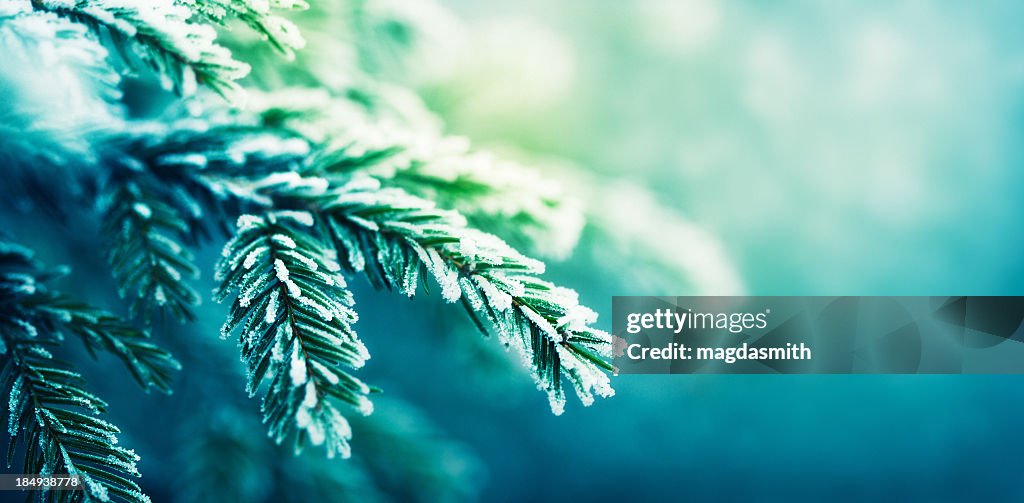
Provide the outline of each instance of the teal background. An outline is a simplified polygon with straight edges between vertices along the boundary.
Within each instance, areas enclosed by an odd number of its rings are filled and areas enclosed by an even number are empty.
[[[658,200],[716,235],[751,295],[1020,295],[1024,272],[1020,261],[1024,60],[1020,27],[1024,4],[1010,1],[962,2],[804,2],[540,0],[510,3],[451,1],[483,42],[475,50],[483,61],[520,61],[519,70],[476,64],[441,87],[432,100],[456,129],[481,140],[498,140],[570,158],[594,172],[629,178],[656,192]],[[617,396],[586,410],[571,408],[563,418],[501,414],[510,424],[507,441],[487,437],[497,451],[487,500],[553,499],[571,494],[574,500],[644,497],[656,500],[1014,500],[1024,497],[1017,474],[1024,404],[1021,378],[969,376],[620,376]],[[627,292],[583,287],[585,298],[609,316],[608,296]],[[568,268],[564,282],[579,288],[589,273]],[[683,289],[638,292],[649,296],[706,293]],[[480,412],[459,427],[496,417]]]

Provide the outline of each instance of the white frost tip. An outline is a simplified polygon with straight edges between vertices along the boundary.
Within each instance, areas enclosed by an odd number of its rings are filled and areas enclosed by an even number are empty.
[[[307,378],[307,371],[305,362],[299,354],[300,349],[297,340],[293,348],[290,371],[290,376],[294,386],[298,386],[304,384]]]
[[[359,402],[358,410],[362,415],[367,416],[373,413],[374,409],[374,404],[367,398],[361,395]]]
[[[289,272],[284,262],[280,259],[275,259],[274,266],[278,280],[286,284],[289,280]]]
[[[266,309],[265,320],[267,324],[272,324],[277,318],[278,305],[278,301],[279,291],[276,289],[271,292]]]
[[[271,240],[283,247],[290,249],[294,249],[296,246],[296,244],[292,238],[288,236],[280,234],[276,234],[270,238]]]
[[[236,225],[241,229],[246,229],[252,227],[258,226],[263,224],[264,222],[262,218],[254,215],[243,215],[238,218]]]
[[[564,413],[565,403],[564,399],[560,400],[556,399],[553,396],[550,400],[551,409],[554,415],[559,416]]]
[[[311,213],[303,211],[289,211],[288,210],[276,212],[277,216],[284,218],[289,218],[299,224],[309,227],[314,226],[314,218]]]
[[[312,381],[306,383],[304,399],[302,403],[303,407],[312,408],[316,406],[317,400],[317,396],[316,389]]]
[[[295,416],[297,425],[301,428],[305,428],[311,423],[312,419],[309,413],[309,409],[303,407],[298,409]]]
[[[263,246],[259,246],[248,253],[245,258],[243,262],[243,266],[245,270],[251,269],[255,265],[256,261],[261,254],[267,251],[267,247]]]
[[[152,217],[152,212],[151,208],[147,205],[143,203],[136,203],[133,205],[133,209],[142,219],[147,220]]]

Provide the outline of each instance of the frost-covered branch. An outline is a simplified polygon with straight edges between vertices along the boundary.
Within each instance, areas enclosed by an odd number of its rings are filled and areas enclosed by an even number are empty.
[[[3,377],[0,387],[10,398],[10,408],[2,416],[7,421],[11,455],[16,448],[19,432],[27,452],[22,473],[47,474],[67,474],[79,476],[90,498],[100,501],[108,501],[112,498],[132,502],[149,502],[138,486],[125,476],[140,476],[136,467],[137,457],[133,451],[117,445],[117,427],[94,416],[106,410],[105,402],[84,389],[84,381],[78,373],[54,361],[47,347],[55,343],[51,341],[17,336],[5,329],[3,337],[7,352],[4,359]]]
[[[577,292],[551,284],[539,278],[544,268],[542,263],[525,257],[497,237],[471,229],[458,213],[439,210],[431,203],[396,189],[381,189],[378,182],[366,177],[319,196],[317,202],[343,264],[350,270],[364,272],[375,285],[413,296],[417,291],[421,273],[432,275],[440,286],[443,298],[450,303],[461,300],[482,331],[486,322],[494,328],[503,344],[518,351],[532,371],[538,386],[548,394],[553,411],[558,415],[563,411],[565,402],[562,379],[569,381],[584,404],[590,405],[596,396],[609,396],[614,393],[605,372],[614,370],[604,359],[610,356],[611,340],[609,334],[589,327],[596,319],[596,313],[579,304]]]
[[[492,324],[506,345],[516,347],[532,367],[539,386],[548,393],[554,410],[560,412],[564,404],[563,376],[571,383],[585,404],[593,401],[595,395],[606,396],[612,393],[605,371],[612,369],[602,358],[610,350],[608,334],[588,327],[597,315],[580,305],[576,293],[538,279],[544,264],[527,258],[499,238],[472,229],[466,220],[456,213],[437,209],[434,204],[395,188],[382,188],[376,179],[357,175],[358,183],[339,188],[338,183],[353,178],[352,171],[335,171],[326,178],[302,175],[299,171],[313,172],[326,171],[303,164],[290,164],[295,171],[273,171],[249,176],[244,169],[232,170],[223,160],[202,155],[193,173],[214,191],[270,208],[296,208],[313,211],[328,225],[327,232],[350,270],[364,271],[376,286],[400,290],[410,296],[415,293],[420,269],[427,269],[443,286],[444,298],[453,302],[462,298],[480,325]],[[239,159],[269,159],[290,142],[303,141],[286,135],[289,129],[271,129],[226,148],[228,153],[244,145],[249,153]],[[212,142],[201,133],[181,136],[191,145],[208,145]],[[235,283],[224,283],[238,292],[250,287],[249,282],[261,277],[257,273]],[[259,319],[253,310],[240,309],[233,309],[233,315]],[[240,263],[222,265],[221,270],[236,271]],[[236,245],[229,245],[230,256],[240,262],[245,259],[234,254]],[[302,143],[300,150],[311,148],[310,143]],[[326,196],[321,194],[329,185],[333,187]],[[349,162],[358,163],[349,151]]]
[[[165,393],[170,393],[169,381],[173,372],[181,367],[168,352],[151,342],[146,333],[132,327],[116,316],[79,302],[46,286],[46,282],[65,273],[63,269],[45,270],[33,259],[30,251],[20,246],[0,241],[0,296],[8,301],[0,309],[0,323],[14,324],[22,327],[27,334],[52,337],[56,340],[63,340],[63,334],[69,334],[79,338],[89,353],[95,357],[98,350],[108,352],[122,361],[142,388],[147,389],[151,387]]]
[[[109,39],[124,62],[136,69],[151,68],[160,76],[162,85],[183,95],[193,94],[198,85],[205,85],[225,95],[232,95],[239,90],[237,80],[249,73],[249,66],[234,59],[229,50],[216,43],[217,32],[212,26],[191,21],[194,12],[188,6],[173,0],[31,0],[32,7],[38,10],[52,12],[88,26],[99,35]]]
[[[399,188],[464,214],[474,226],[502,236],[517,246],[542,256],[560,259],[568,256],[578,240],[584,223],[581,205],[565,194],[559,184],[520,164],[506,160],[490,152],[474,149],[465,137],[445,137],[430,126],[425,106],[418,100],[392,92],[385,86],[356,86],[340,97],[332,97],[322,90],[294,89],[252,96],[250,106],[260,114],[263,125],[297,132],[317,146],[316,154],[307,164],[304,171],[319,176],[349,176],[360,173],[374,176],[387,186]],[[415,116],[416,125],[407,123],[408,116]],[[420,113],[411,113],[409,109],[420,109]]]
[[[131,298],[131,311],[133,315],[141,314],[148,324],[158,309],[165,309],[180,320],[194,320],[191,308],[199,303],[199,296],[187,281],[198,277],[199,271],[193,263],[193,255],[182,243],[182,237],[189,234],[190,227],[177,209],[162,200],[145,173],[133,173],[126,171],[112,177],[108,204],[103,216],[104,236],[112,244],[108,256],[113,274],[118,281],[120,296]]]
[[[305,41],[295,24],[273,12],[277,10],[303,10],[308,8],[308,4],[302,0],[178,0],[178,3],[188,6],[205,18],[218,24],[225,24],[231,18],[236,18],[247,25],[277,50],[289,58],[294,58],[294,51],[305,47]]]
[[[278,211],[259,216],[246,215],[240,218],[236,236],[225,246],[223,257],[217,268],[218,301],[235,294],[229,317],[222,330],[224,337],[238,329],[242,356],[248,371],[248,391],[253,396],[266,378],[270,381],[264,396],[262,409],[272,437],[278,444],[294,434],[295,451],[299,452],[307,441],[315,445],[326,445],[328,456],[350,456],[350,425],[334,402],[346,403],[365,415],[372,412],[372,404],[368,398],[371,388],[347,373],[344,368],[361,368],[369,358],[369,353],[352,328],[357,317],[352,308],[353,300],[338,266],[316,235],[312,215],[302,212]]]
[[[46,289],[44,282],[53,275],[40,269],[27,249],[0,242],[0,295],[5,301],[0,306],[0,390],[8,396],[8,405],[0,415],[7,428],[9,439],[7,466],[12,466],[14,454],[20,444],[26,450],[22,473],[47,474],[65,473],[80,476],[86,498],[99,501],[149,502],[138,485],[127,477],[140,477],[136,465],[138,458],[133,451],[117,445],[117,427],[95,416],[105,411],[107,403],[85,389],[85,380],[71,366],[54,358],[52,351],[60,346],[63,331],[78,335],[92,354],[98,349],[110,351],[122,359],[142,386],[152,386],[168,392],[169,373],[178,366],[170,355],[147,341],[143,334],[107,314],[76,303]],[[74,493],[39,492],[39,501],[56,501]]]

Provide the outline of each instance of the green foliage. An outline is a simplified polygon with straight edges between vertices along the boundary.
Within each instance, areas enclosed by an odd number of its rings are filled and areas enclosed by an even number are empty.
[[[79,0],[71,2],[55,0],[32,0],[33,8],[54,13],[85,25],[102,37],[108,39],[123,62],[136,69],[151,68],[160,76],[165,87],[183,95],[193,94],[198,84],[207,85],[221,93],[230,94],[240,90],[235,81],[249,73],[249,66],[233,59],[229,51],[215,42],[216,32],[211,26],[189,22],[192,13],[187,7],[172,0],[157,0],[133,2],[119,2],[100,0]]]
[[[305,47],[305,42],[297,27],[293,23],[282,17],[273,14],[273,9],[303,10],[308,8],[307,2],[300,0],[275,0],[271,1],[233,0],[182,0],[181,3],[194,9],[201,16],[217,24],[224,24],[231,18],[235,18],[246,24],[275,48],[290,59],[294,57],[294,51]]]
[[[475,226],[501,235],[518,246],[545,257],[565,258],[576,244],[583,228],[582,208],[555,183],[544,179],[537,172],[517,163],[502,159],[490,152],[472,148],[468,140],[461,137],[444,137],[431,126],[437,119],[422,111],[426,109],[418,99],[397,93],[385,86],[352,86],[336,97],[322,91],[298,88],[251,96],[250,109],[258,112],[264,125],[293,131],[319,146],[320,150],[308,169],[311,173],[344,175],[369,174],[379,179],[382,183],[434,201],[445,208],[458,210]]]
[[[0,160],[7,161],[18,186],[31,187],[39,206],[64,211],[68,218],[98,207],[101,243],[122,298],[148,326],[162,313],[192,323],[200,298],[192,284],[199,274],[194,251],[201,243],[229,238],[215,272],[217,301],[232,300],[222,336],[237,335],[250,396],[262,396],[262,418],[273,441],[298,455],[308,444],[324,446],[328,457],[352,455],[348,408],[368,417],[373,389],[351,374],[371,357],[353,328],[358,316],[346,281],[360,274],[375,286],[412,297],[437,285],[444,301],[462,303],[477,327],[520,355],[557,414],[564,409],[567,382],[586,405],[612,393],[609,378],[610,335],[593,328],[597,314],[580,304],[576,293],[543,280],[544,264],[519,252],[564,258],[576,244],[583,224],[581,208],[533,170],[471,147],[466,139],[444,136],[440,122],[412,93],[375,81],[347,63],[326,90],[284,89],[252,94],[252,108],[237,110],[202,88],[235,97],[249,68],[218,42],[216,29],[241,23],[283,55],[292,57],[306,42],[277,11],[306,8],[300,0],[18,0],[0,7],[0,48],[15,47],[19,56],[13,69],[0,71],[0,89],[14,88],[25,101],[45,105],[0,114]],[[118,357],[142,386],[169,393],[177,362],[143,333],[113,316],[46,288],[53,274],[36,265],[29,253],[0,244],[0,332],[4,344],[2,390],[10,395],[11,452],[25,450],[26,473],[78,472],[89,482],[88,491],[39,493],[43,500],[98,499],[146,500],[130,477],[137,476],[134,453],[115,445],[117,428],[95,417],[107,406],[89,391],[74,366],[51,357],[66,333],[80,339],[90,355],[106,352]],[[367,452],[359,451],[350,477],[300,454],[295,463],[306,470],[274,468],[273,481],[303,486],[305,501],[336,494],[374,500],[378,492],[358,489],[371,478],[396,487],[405,479],[417,481],[424,499],[465,499],[474,493],[472,464],[433,468],[430,457],[464,458],[416,413],[399,406],[394,417],[352,418],[367,435]],[[21,76],[36,65],[30,47],[42,54],[55,46],[58,62],[77,68],[68,75],[90,74],[71,94],[104,96],[84,116],[61,122],[49,95],[36,99],[32,90],[47,81]],[[172,105],[160,118],[140,119],[115,89],[119,75],[158,79],[165,88],[198,97]],[[281,449],[247,441],[206,428],[195,452],[218,451],[230,461],[250,456],[267,457]],[[401,10],[396,3],[359,4],[330,10],[360,16],[361,34],[373,33]],[[207,357],[194,339],[175,338],[193,363]],[[385,36],[401,40],[406,19],[397,19]],[[322,85],[325,72],[309,70],[309,85]],[[253,421],[233,416],[232,423],[251,431]],[[192,365],[189,379],[202,377]]]
[[[111,44],[122,62],[137,70],[149,67],[159,75],[164,86],[182,95],[195,94],[198,85],[205,85],[226,96],[235,96],[242,90],[236,81],[250,73],[249,65],[235,60],[229,50],[216,42],[217,35],[215,27],[236,18],[253,28],[284,54],[291,55],[293,50],[304,46],[304,41],[294,25],[273,13],[273,9],[302,9],[307,5],[299,0],[254,1],[248,0],[151,0],[125,1],[99,0],[31,0],[32,9],[54,13],[85,25]]]
[[[613,394],[606,372],[614,369],[601,358],[610,356],[611,340],[609,334],[589,327],[596,319],[596,313],[579,304],[576,292],[539,279],[544,267],[542,263],[525,257],[497,237],[468,228],[465,219],[456,213],[437,209],[432,203],[409,195],[397,189],[381,189],[373,179],[361,179],[319,197],[326,225],[347,270],[364,272],[374,285],[414,296],[420,276],[431,275],[441,288],[441,295],[449,302],[461,301],[483,332],[485,323],[494,328],[502,344],[516,350],[532,370],[539,388],[547,392],[553,411],[559,415],[564,408],[563,375],[575,389],[584,404],[592,403],[595,395],[608,396]]]
[[[109,204],[103,216],[105,239],[114,244],[109,253],[111,269],[119,284],[119,292],[122,297],[132,296],[131,309],[133,315],[141,313],[148,324],[157,308],[165,308],[180,320],[194,320],[190,307],[199,304],[199,296],[185,279],[198,277],[198,270],[193,263],[193,256],[181,243],[181,237],[189,232],[189,227],[176,208],[162,201],[146,186],[129,178],[115,181]]]
[[[224,256],[218,267],[218,279],[222,282],[216,296],[221,301],[231,293],[237,294],[222,332],[225,336],[238,328],[242,357],[248,368],[248,392],[255,395],[266,376],[271,376],[263,401],[262,410],[272,438],[279,443],[294,433],[295,452],[300,452],[307,441],[315,445],[325,445],[329,456],[350,456],[351,429],[348,422],[334,404],[335,400],[352,406],[364,415],[372,412],[372,404],[367,397],[371,388],[345,372],[344,367],[361,368],[370,355],[351,327],[357,318],[353,309],[353,299],[337,266],[312,230],[313,218],[309,213],[280,211],[260,216],[247,215],[239,219],[237,235],[225,246]]]
[[[9,405],[0,417],[7,425],[9,440],[7,464],[12,464],[15,451],[20,444],[26,451],[22,473],[65,473],[79,476],[84,486],[83,492],[55,491],[37,493],[39,501],[120,500],[134,502],[149,501],[130,477],[139,477],[134,452],[117,444],[117,427],[95,416],[106,410],[106,403],[85,388],[85,379],[70,365],[55,358],[52,352],[60,348],[64,332],[79,336],[92,355],[98,350],[109,351],[121,359],[141,386],[169,392],[170,371],[179,368],[177,362],[166,352],[149,342],[145,335],[106,313],[75,302],[46,288],[45,282],[54,276],[54,272],[42,270],[26,249],[0,241],[0,295],[6,300],[0,307],[0,355],[3,369],[0,373],[0,389],[9,396]]]

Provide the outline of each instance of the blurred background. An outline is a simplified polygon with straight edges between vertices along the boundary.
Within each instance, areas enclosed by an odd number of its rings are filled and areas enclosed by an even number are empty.
[[[1024,172],[1024,55],[1019,27],[1024,5],[1013,1],[964,2],[894,1],[757,3],[713,0],[542,0],[498,3],[450,0],[443,2],[465,22],[457,37],[449,30],[436,34],[435,55],[411,79],[454,132],[568,159],[610,181],[604,188],[614,192],[623,178],[652,192],[657,203],[714,235],[744,290],[753,295],[1021,295],[1024,267],[1017,244],[1022,235]],[[964,376],[622,376],[615,398],[555,419],[497,400],[498,414],[480,399],[465,400],[452,420],[455,431],[469,433],[493,474],[482,498],[488,501],[567,498],[716,499],[1019,499],[1023,494],[1011,467],[1024,444],[1019,427],[1024,417],[1020,377]],[[731,292],[727,281],[631,290],[629,285],[593,286],[592,272],[573,267],[572,260],[558,272],[607,318],[610,295],[629,293],[660,295]],[[652,214],[642,226],[649,240],[667,242],[682,257],[690,247]],[[587,206],[605,206],[609,200],[590,195]],[[627,211],[629,200],[617,200],[617,211]],[[621,263],[621,274],[629,277],[630,263]]]
[[[338,35],[331,16],[316,12],[294,18],[312,42],[299,64],[329,67],[350,56],[373,76],[414,90],[444,122],[444,130],[540,168],[585,207],[589,223],[574,254],[549,266],[552,280],[578,290],[609,330],[613,295],[1022,295],[1024,264],[1019,258],[1024,179],[1024,63],[1021,2],[844,1],[586,0],[479,2],[468,0],[360,0],[377,44],[354,43],[355,54],[340,54],[316,34]],[[143,487],[158,501],[402,501],[811,500],[1018,500],[1024,496],[1015,465],[1024,446],[1024,380],[1009,376],[625,376],[613,379],[618,395],[586,409],[571,400],[563,417],[554,417],[526,374],[495,342],[478,337],[460,309],[430,298],[411,302],[374,291],[362,280],[354,282],[361,315],[358,328],[374,358],[359,376],[385,390],[371,421],[355,425],[354,460],[326,462],[314,453],[294,459],[270,445],[258,420],[258,401],[245,398],[235,345],[215,338],[224,306],[204,310],[197,324],[158,326],[162,341],[187,365],[172,397],[144,396],[129,382],[93,379],[102,395],[113,397],[112,417],[142,457]],[[40,250],[47,263],[75,263],[75,277],[63,287],[95,302],[117,307],[114,285],[89,233],[10,218],[3,226]],[[203,253],[203,271],[210,271],[218,242]],[[136,112],[160,100],[148,99],[132,105]],[[205,272],[200,292],[213,285]]]

